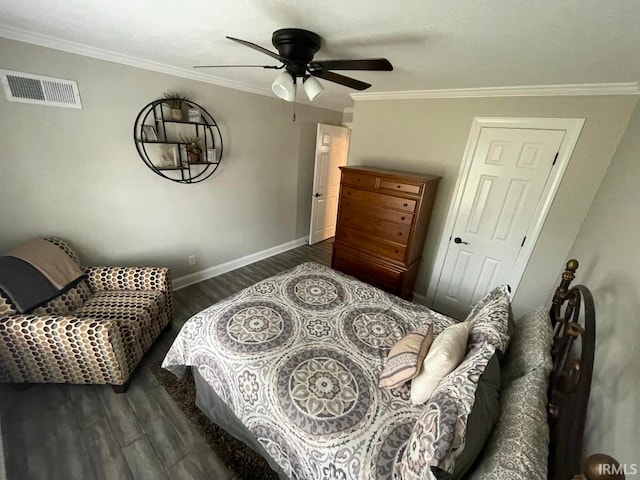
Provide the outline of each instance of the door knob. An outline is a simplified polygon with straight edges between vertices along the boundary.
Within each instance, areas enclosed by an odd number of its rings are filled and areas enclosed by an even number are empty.
[[[465,241],[463,241],[460,237],[456,237],[455,239],[454,237],[454,243],[458,244],[462,244],[469,245],[469,243]]]
[[[323,195],[319,193],[318,193],[316,193],[315,192],[314,197],[319,197]]]

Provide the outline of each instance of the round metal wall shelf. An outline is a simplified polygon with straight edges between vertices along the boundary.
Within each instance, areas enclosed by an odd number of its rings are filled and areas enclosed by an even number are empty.
[[[223,143],[220,130],[215,120],[204,108],[192,101],[186,99],[184,111],[190,113],[189,120],[174,120],[163,98],[151,102],[142,109],[135,120],[133,135],[137,151],[147,167],[159,176],[178,183],[187,184],[197,183],[205,180],[213,174],[221,162],[223,151]],[[199,154],[189,153],[188,147],[195,141],[203,151]]]

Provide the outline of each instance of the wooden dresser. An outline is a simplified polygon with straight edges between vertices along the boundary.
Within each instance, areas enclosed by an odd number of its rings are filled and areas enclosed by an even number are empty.
[[[336,232],[331,267],[406,299],[411,299],[438,184],[440,177],[368,167],[356,167],[347,166],[341,167],[341,181]]]

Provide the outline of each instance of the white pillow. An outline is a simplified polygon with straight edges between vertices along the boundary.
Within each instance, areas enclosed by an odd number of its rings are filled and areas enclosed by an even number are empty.
[[[413,404],[421,404],[427,401],[445,376],[452,372],[463,361],[466,351],[467,342],[471,327],[470,323],[462,322],[446,328],[435,339],[424,361],[421,373],[412,380],[411,387],[411,400]]]

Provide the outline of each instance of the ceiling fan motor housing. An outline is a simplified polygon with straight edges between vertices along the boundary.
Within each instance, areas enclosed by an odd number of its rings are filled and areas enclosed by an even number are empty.
[[[321,47],[321,37],[314,33],[306,30],[293,28],[277,29],[273,34],[272,39],[272,43],[282,57],[289,59],[292,62],[286,66],[286,70],[294,76],[306,76],[306,65],[311,62],[314,56]]]
[[[277,54],[254,43],[233,37],[226,36],[231,40],[258,51],[282,63],[282,66],[258,65],[263,68],[284,69],[272,86],[277,96],[288,99],[291,91],[295,91],[295,86],[299,77],[303,79],[308,95],[317,98],[321,87],[315,77],[334,83],[358,90],[366,90],[371,84],[334,72],[338,70],[392,71],[394,66],[385,58],[327,60],[313,61],[314,56],[322,46],[322,40],[320,36],[310,31],[296,28],[286,28],[277,30],[273,33],[272,42],[279,53]],[[193,67],[198,68],[257,66],[255,65],[211,65]],[[311,87],[316,83],[315,90]],[[285,90],[280,92],[279,87]]]

